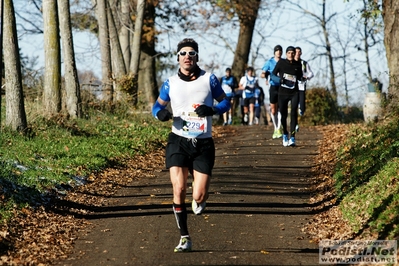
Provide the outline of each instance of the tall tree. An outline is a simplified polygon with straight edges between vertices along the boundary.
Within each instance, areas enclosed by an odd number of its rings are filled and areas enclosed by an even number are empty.
[[[114,99],[117,103],[123,100],[123,99],[127,100],[126,92],[122,87],[120,82],[122,78],[126,75],[126,68],[120,43],[116,26],[115,24],[113,12],[111,6],[116,6],[112,0],[108,5],[107,12],[108,24],[109,32],[112,63],[112,78],[114,81],[114,89],[115,95]]]
[[[107,0],[92,0],[92,1],[96,7],[96,14],[98,26],[98,34],[100,46],[101,59],[102,79],[102,100],[110,104],[113,102],[113,90],[111,80],[111,75],[112,71],[111,60],[110,44],[109,39],[109,32],[107,14]]]
[[[144,16],[143,28],[141,46],[139,75],[138,78],[138,88],[139,102],[143,102],[146,107],[147,105],[147,110],[150,110],[150,108],[155,101],[158,95],[158,89],[156,71],[156,62],[157,54],[155,45],[156,45],[157,32],[155,28],[156,8],[158,1],[154,0],[147,0],[146,5]]]
[[[388,91],[390,95],[394,100],[390,103],[396,106],[399,98],[399,16],[397,15],[399,12],[399,2],[394,0],[382,0],[382,12],[384,23],[384,41],[386,49],[386,54],[389,70],[389,86]]]
[[[61,110],[61,93],[60,89],[61,77],[61,58],[60,53],[59,28],[57,6],[57,2],[53,0],[43,0],[43,11],[44,33],[44,46],[45,62],[44,85],[44,91],[43,96],[45,116],[49,118],[58,114]]]
[[[324,50],[321,56],[326,57],[328,64],[329,80],[331,93],[334,100],[337,105],[337,90],[335,69],[334,62],[334,57],[332,53],[332,46],[330,38],[330,24],[333,23],[333,18],[337,16],[337,12],[332,12],[332,14],[328,14],[327,9],[327,5],[326,0],[322,0],[321,2],[313,3],[320,6],[319,13],[315,13],[305,8],[302,4],[297,2],[289,1],[292,5],[296,6],[303,14],[305,17],[309,17],[311,19],[320,27],[320,31],[316,33],[321,37],[322,43],[321,45]]]
[[[58,0],[58,10],[60,22],[60,29],[62,44],[64,58],[65,76],[66,105],[69,116],[73,118],[77,118],[82,116],[82,108],[81,103],[80,88],[76,66],[74,51],[72,30],[71,29],[70,10],[69,1]]]
[[[2,33],[4,37],[3,39],[5,74],[6,100],[6,126],[9,126],[13,130],[22,131],[27,128],[27,122],[23,97],[22,80],[19,50],[15,16],[14,8],[12,0],[4,0],[4,6],[2,6],[4,14],[4,20],[2,21],[3,31]]]
[[[137,0],[137,10],[135,22],[134,27],[134,33],[131,54],[130,71],[133,77],[133,90],[132,92],[134,97],[133,99],[135,106],[138,102],[138,78],[139,72],[140,54],[141,50],[142,30],[144,18],[145,4],[145,0]]]
[[[240,27],[238,39],[236,49],[232,66],[233,73],[232,74],[237,77],[242,76],[245,71],[248,62],[255,25],[261,1],[262,0],[235,0],[235,11],[237,14],[239,19]]]
[[[123,56],[125,62],[125,66],[129,67],[130,65],[131,56],[130,43],[130,35],[131,37],[130,31],[133,27],[132,25],[132,21],[130,17],[131,11],[132,10],[130,0],[121,0],[119,16],[117,17],[120,18],[120,26],[119,35],[120,45],[122,50]]]

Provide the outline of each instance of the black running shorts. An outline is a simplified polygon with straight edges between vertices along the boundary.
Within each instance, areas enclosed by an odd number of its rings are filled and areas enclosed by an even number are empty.
[[[190,139],[179,136],[173,133],[169,133],[168,142],[166,148],[166,168],[170,169],[169,168],[173,166],[188,167],[190,171],[195,170],[201,173],[211,176],[214,165],[215,157],[215,149],[214,142],[212,138],[200,139]]]
[[[278,102],[278,96],[279,86],[270,85],[269,92],[269,100],[271,104],[277,104]]]
[[[244,106],[247,107],[251,104],[255,104],[256,99],[255,97],[251,97],[249,98],[245,98],[244,101]]]

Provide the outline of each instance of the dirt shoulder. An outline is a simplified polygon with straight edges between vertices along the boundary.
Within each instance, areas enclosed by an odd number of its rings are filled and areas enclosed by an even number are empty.
[[[82,210],[81,217],[92,224],[81,232],[72,252],[65,260],[59,262],[55,265],[295,265],[318,265],[318,246],[310,240],[303,231],[304,225],[308,223],[312,216],[311,206],[309,202],[312,159],[317,153],[317,140],[322,138],[321,134],[313,128],[302,128],[298,134],[296,147],[283,147],[281,139],[271,140],[272,128],[267,126],[233,126],[226,130],[221,130],[215,139],[217,149],[215,165],[206,212],[198,217],[190,211],[188,219],[189,229],[193,242],[193,253],[173,254],[173,248],[178,244],[179,234],[171,208],[172,194],[168,171],[164,169],[139,179],[125,177],[131,180],[97,207],[91,207],[82,202],[78,207]],[[187,203],[190,207],[190,187]]]

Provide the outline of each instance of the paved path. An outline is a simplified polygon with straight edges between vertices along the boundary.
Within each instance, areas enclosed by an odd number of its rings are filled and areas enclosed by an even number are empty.
[[[322,136],[315,128],[302,128],[297,135],[297,147],[283,147],[281,139],[271,140],[272,130],[270,126],[231,126],[231,131],[224,136],[216,138],[216,162],[206,212],[198,217],[190,211],[188,219],[189,229],[193,242],[193,253],[173,254],[173,248],[178,244],[179,234],[171,208],[172,198],[168,172],[163,170],[153,178],[142,179],[121,190],[110,200],[110,204],[100,212],[88,216],[94,226],[89,233],[78,240],[74,251],[69,258],[58,265],[212,265],[318,265],[318,246],[310,241],[301,229],[312,215],[309,204],[308,184],[311,173],[312,159],[317,151],[317,140]],[[188,206],[191,199],[188,194]]]

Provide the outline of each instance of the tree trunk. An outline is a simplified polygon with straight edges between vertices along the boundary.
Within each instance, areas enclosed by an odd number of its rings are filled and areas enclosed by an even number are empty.
[[[45,116],[49,118],[58,114],[61,110],[61,94],[60,90],[61,74],[60,44],[58,31],[59,27],[58,26],[57,3],[53,0],[43,0],[42,4],[43,6],[44,38],[45,69],[44,78],[44,92],[43,96]]]
[[[368,29],[369,23],[369,19],[366,15],[363,19],[364,19],[364,23],[363,27],[364,37],[363,41],[364,43],[364,49],[366,61],[367,72],[367,76],[370,83],[371,83],[373,78],[372,77],[370,61],[369,48],[369,41],[368,43],[369,35],[369,27]],[[365,2],[369,0],[363,0],[363,7],[365,11],[367,8],[367,2]]]
[[[64,58],[65,78],[66,104],[67,110],[70,117],[74,119],[82,117],[82,108],[81,103],[80,88],[76,66],[75,58],[74,54],[73,37],[71,28],[70,11],[69,1],[58,0],[58,8],[60,23],[60,29],[62,44]]]
[[[397,102],[399,98],[399,33],[399,16],[397,15],[399,12],[399,2],[396,0],[383,0],[383,5],[384,35],[384,40],[389,71],[389,77],[390,75],[388,91],[389,96],[393,98],[392,104],[397,106]]]
[[[240,77],[244,75],[247,66],[251,46],[253,33],[255,26],[257,16],[261,1],[259,0],[238,0],[237,2],[236,11],[239,17],[240,27],[238,40],[236,50],[234,57],[232,68],[232,74],[239,79]]]
[[[333,56],[331,52],[331,44],[329,39],[329,35],[327,27],[326,11],[326,0],[323,0],[322,7],[323,12],[322,13],[322,19],[320,22],[323,30],[324,40],[325,38],[326,52],[328,58],[330,75],[330,84],[331,88],[332,96],[336,104],[337,104],[337,89],[335,79],[335,73],[333,60]]]
[[[117,29],[115,25],[114,17],[112,13],[112,9],[108,5],[107,12],[108,21],[111,52],[112,64],[112,79],[114,80],[115,96],[114,101],[119,102],[123,100],[127,100],[127,96],[125,92],[121,86],[120,87],[121,78],[126,75],[126,69],[121,48],[118,37]]]
[[[146,110],[151,110],[152,105],[155,101],[159,93],[158,89],[156,73],[156,59],[155,40],[156,34],[155,23],[155,9],[157,2],[150,0],[146,4],[143,32],[142,35],[141,53],[140,56],[140,65],[138,85],[139,102],[145,103],[143,107]]]
[[[157,97],[159,93],[156,78],[155,64],[155,60],[154,56],[142,50],[140,58],[140,67],[138,85],[139,83],[139,102],[144,103],[143,108],[148,111],[150,110]]]
[[[4,9],[3,32],[2,30],[3,39],[5,74],[6,102],[6,119],[5,124],[13,130],[20,131],[24,131],[27,127],[27,122],[24,104],[21,69],[19,51],[18,40],[16,26],[15,14],[12,0],[4,0],[4,6],[0,7]]]
[[[130,35],[129,30],[132,29],[132,25],[130,17],[131,10],[130,1],[128,0],[121,0],[121,5],[120,14],[121,20],[120,25],[121,23],[121,27],[119,30],[119,40],[125,63],[126,69],[130,66],[131,57],[130,44]]]
[[[113,92],[111,80],[111,58],[110,49],[109,36],[107,16],[107,7],[106,0],[97,0],[96,10],[96,14],[98,23],[98,30],[100,47],[101,59],[102,65],[101,63],[102,75],[102,100],[107,103],[112,104],[113,100]]]
[[[140,56],[141,46],[142,32],[144,16],[145,6],[145,0],[137,0],[137,13],[135,22],[134,27],[134,32],[132,50],[132,55],[131,60],[130,71],[133,77],[133,89],[132,93],[133,99],[133,104],[137,106],[138,100],[138,78],[139,70]]]

